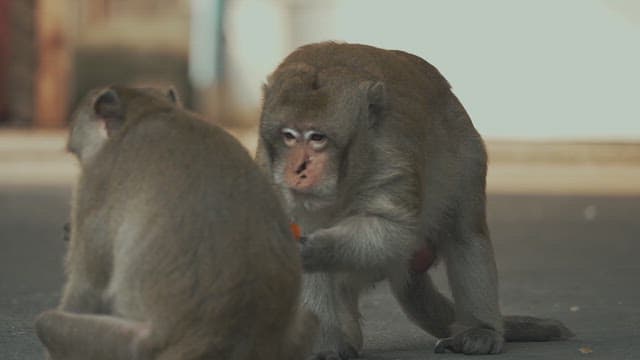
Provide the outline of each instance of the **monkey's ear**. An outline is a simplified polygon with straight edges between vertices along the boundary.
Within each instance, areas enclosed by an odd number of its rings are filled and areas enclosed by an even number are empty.
[[[95,115],[99,121],[103,121],[104,123],[107,134],[110,137],[121,127],[124,121],[124,112],[123,105],[116,91],[112,89],[105,89],[96,96],[93,104],[93,108]]]
[[[380,81],[375,82],[367,81],[361,84],[361,88],[366,92],[366,99],[368,106],[370,122],[371,127],[375,126],[379,121],[382,115],[382,112],[384,108],[386,98],[386,94],[385,87],[384,83]]]
[[[178,94],[177,90],[173,87],[169,87],[166,92],[166,95],[169,99],[171,101],[176,105],[179,107],[182,107],[182,102],[179,95]]]

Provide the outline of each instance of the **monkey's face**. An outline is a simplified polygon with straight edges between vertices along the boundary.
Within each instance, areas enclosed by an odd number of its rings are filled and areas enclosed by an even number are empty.
[[[264,101],[261,118],[260,135],[270,170],[274,181],[281,189],[287,200],[302,200],[307,209],[313,201],[314,207],[328,205],[336,200],[347,177],[353,178],[354,169],[362,165],[354,164],[356,156],[350,156],[355,145],[365,143],[373,128],[375,113],[383,97],[383,84],[348,75],[349,71],[337,69],[323,72],[304,65],[293,64],[275,72],[265,87]],[[364,146],[357,146],[362,153]]]
[[[261,136],[268,149],[273,180],[283,191],[286,197],[305,201],[308,206],[310,201],[324,202],[333,200],[336,196],[339,179],[340,160],[349,131],[349,125],[345,123],[342,127],[345,131],[336,131],[336,125],[333,120],[337,115],[334,107],[312,108],[304,106],[300,108],[294,104],[293,106],[276,107],[267,114],[263,115],[263,123],[261,127]]]
[[[336,178],[332,164],[332,159],[328,135],[322,132],[308,128],[298,128],[283,127],[280,131],[280,140],[282,144],[282,160],[277,168],[277,179],[289,189],[295,193],[321,195],[329,195],[335,192]]]

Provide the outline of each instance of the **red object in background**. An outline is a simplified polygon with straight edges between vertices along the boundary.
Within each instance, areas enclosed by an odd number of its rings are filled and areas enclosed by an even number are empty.
[[[0,122],[8,121],[8,99],[7,95],[8,85],[8,72],[10,53],[10,4],[12,0],[0,0]]]

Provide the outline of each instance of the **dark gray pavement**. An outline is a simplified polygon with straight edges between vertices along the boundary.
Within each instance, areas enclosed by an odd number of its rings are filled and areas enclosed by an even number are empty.
[[[603,197],[490,195],[489,200],[489,219],[500,273],[502,309],[506,314],[529,314],[563,320],[577,335],[575,339],[564,342],[536,343],[509,343],[499,359],[640,359],[640,201],[640,197]],[[0,188],[0,360],[40,359],[41,349],[33,332],[32,321],[37,313],[56,304],[64,278],[61,264],[66,245],[62,240],[62,225],[68,217],[70,191],[69,187],[32,187],[6,186]],[[381,284],[362,301],[365,338],[364,358],[373,360],[392,359],[439,359],[464,358],[462,355],[432,353],[435,340],[408,322],[388,292],[385,284]],[[438,284],[445,284],[442,269],[435,269]]]

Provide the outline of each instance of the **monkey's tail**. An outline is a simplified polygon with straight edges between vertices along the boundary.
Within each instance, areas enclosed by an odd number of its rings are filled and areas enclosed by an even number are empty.
[[[575,337],[574,333],[558,320],[550,319],[538,318],[530,316],[504,316],[504,326],[505,332],[504,336],[506,341],[511,342],[538,341],[546,341],[563,340]]]

